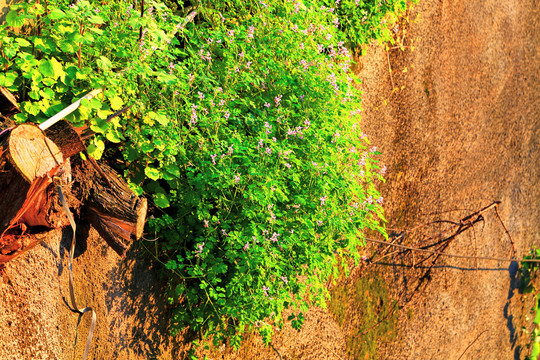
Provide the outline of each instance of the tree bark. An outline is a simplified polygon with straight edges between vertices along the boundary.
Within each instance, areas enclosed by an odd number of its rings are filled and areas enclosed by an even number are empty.
[[[64,157],[65,158],[69,158],[87,149],[80,137],[78,133],[71,124],[64,120],[61,120],[56,123],[44,131],[48,138],[50,138],[60,149]]]
[[[77,192],[77,197],[85,203],[89,221],[109,245],[120,255],[124,255],[128,247],[124,241],[141,238],[143,232],[147,209],[147,200],[136,196],[123,179],[109,166],[102,164],[98,165],[100,169],[99,171],[87,161],[85,162],[80,161],[73,164],[73,175],[77,180],[77,188],[73,191]]]
[[[0,238],[9,227],[15,226],[26,209],[46,188],[50,182],[50,178],[64,161],[61,153],[57,146],[51,141],[46,136],[38,127],[28,124],[18,126],[9,132],[3,134],[0,140],[0,189],[2,189],[2,196],[0,200]]]

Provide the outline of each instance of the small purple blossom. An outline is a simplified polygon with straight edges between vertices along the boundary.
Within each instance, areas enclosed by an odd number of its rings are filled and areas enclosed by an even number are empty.
[[[271,106],[271,104],[267,102],[265,102],[264,106],[268,108],[272,107]]]
[[[271,125],[267,122],[266,121],[264,125],[265,129],[265,133],[268,134],[270,134],[272,130],[272,125]]]
[[[213,165],[216,165],[216,161],[215,160],[217,156],[217,154],[211,154],[210,157],[211,155]]]
[[[198,91],[198,96],[200,100],[204,100],[205,98],[205,96],[202,92]]]
[[[283,276],[281,276],[281,280],[286,284],[288,283],[288,281],[287,277]]]
[[[196,257],[200,257],[201,252],[202,253],[205,243],[204,242],[196,245],[197,249],[195,252],[196,256]]]
[[[235,184],[238,184],[240,181],[241,176],[240,174],[236,174],[234,177]]]
[[[249,242],[245,244],[243,248],[244,251],[247,251],[249,248]]]
[[[271,289],[265,286],[264,287],[263,285],[262,290],[264,293],[264,295],[268,297],[269,295],[268,296],[268,291]]]
[[[319,199],[321,203],[321,206],[324,206],[327,199],[327,196],[324,196]]]

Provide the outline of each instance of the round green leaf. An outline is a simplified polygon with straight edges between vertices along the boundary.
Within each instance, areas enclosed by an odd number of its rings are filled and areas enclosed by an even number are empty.
[[[161,193],[157,193],[153,195],[154,204],[159,207],[161,208],[165,208],[169,207],[170,204],[168,199],[165,194]]]

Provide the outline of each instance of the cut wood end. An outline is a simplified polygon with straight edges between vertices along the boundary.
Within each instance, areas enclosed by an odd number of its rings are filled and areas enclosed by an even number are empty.
[[[43,132],[36,126],[29,124],[24,124],[18,126],[11,131],[9,142],[9,149],[11,158],[13,163],[23,176],[30,182],[39,177],[46,175],[50,170],[63,163],[63,156],[61,152],[55,144],[45,136]]]
[[[147,200],[146,198],[140,198],[139,203],[139,205],[137,211],[137,222],[135,232],[135,236],[136,240],[140,239],[142,236],[146,219],[148,205]]]

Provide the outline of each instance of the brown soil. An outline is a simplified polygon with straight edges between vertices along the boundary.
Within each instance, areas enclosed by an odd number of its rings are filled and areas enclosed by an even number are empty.
[[[390,227],[402,229],[440,218],[456,220],[496,200],[500,200],[499,213],[513,238],[520,257],[533,245],[540,246],[540,168],[540,101],[539,97],[540,35],[539,4],[534,0],[424,1],[409,12],[410,23],[402,23],[400,32],[409,48],[387,52],[380,46],[369,46],[367,55],[359,59],[357,72],[362,80],[364,109],[363,130],[383,154],[381,158],[388,168],[386,185],[382,188]],[[459,359],[519,359],[525,356],[520,347],[527,341],[519,332],[524,312],[516,288],[516,267],[503,263],[479,261],[477,271],[475,261],[443,258],[434,271],[431,282],[400,311],[399,336],[393,343],[379,347],[379,359]],[[119,258],[97,235],[94,229],[80,229],[74,267],[77,298],[80,305],[93,306],[97,313],[98,323],[90,354],[92,359],[184,359],[187,350],[180,336],[171,340],[166,331],[168,312],[164,285],[155,262],[143,255],[142,244],[135,244],[124,259]],[[87,314],[81,319],[68,309],[64,299],[68,299],[66,258],[71,236],[69,230],[41,234],[44,244],[8,264],[0,281],[0,359],[80,359],[89,325]],[[300,333],[288,328],[277,334],[273,344],[284,359],[347,359],[348,329],[341,328],[328,311],[314,309],[307,314],[304,328]],[[493,211],[485,216],[485,222],[458,237],[447,250],[452,253],[508,257],[510,243],[495,215]],[[411,259],[388,258],[376,270],[386,275],[390,287],[396,296],[404,290],[411,294],[420,270],[408,269]],[[277,354],[254,337],[235,355],[228,349],[215,349],[207,354],[213,359],[278,359]],[[404,243],[415,243],[418,237],[406,237]],[[460,211],[438,215],[432,214],[451,210]]]

